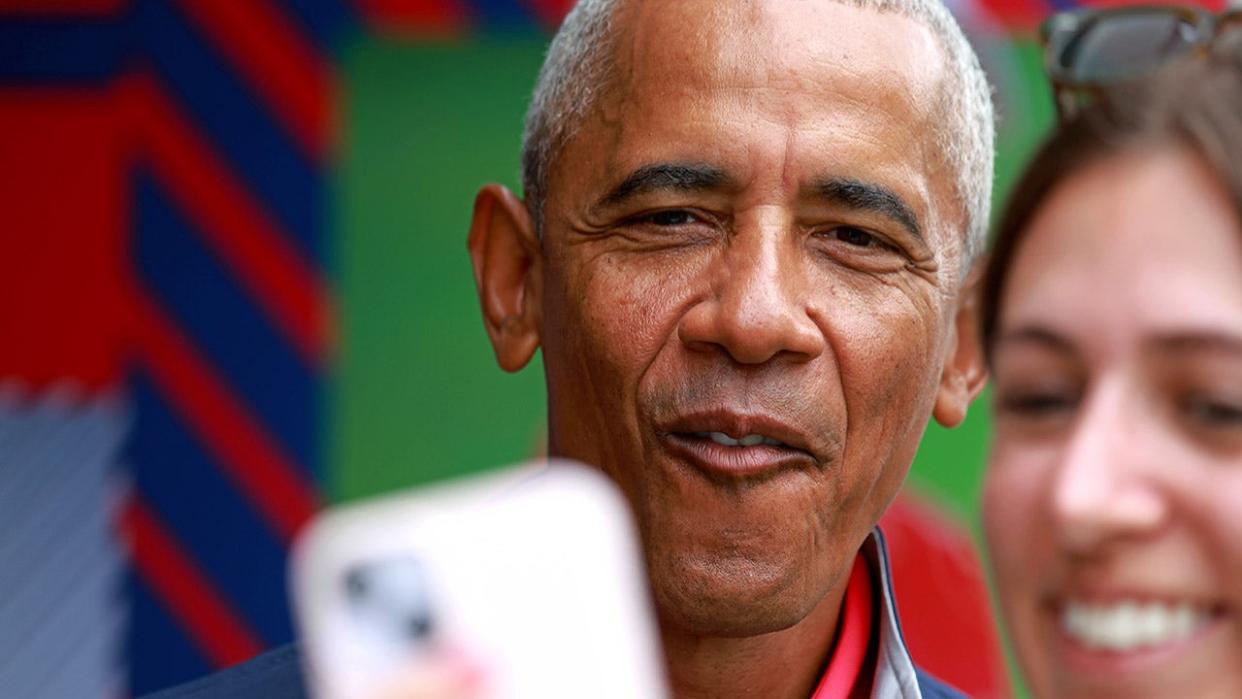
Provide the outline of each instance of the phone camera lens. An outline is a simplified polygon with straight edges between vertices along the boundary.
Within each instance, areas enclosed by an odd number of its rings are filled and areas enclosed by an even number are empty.
[[[415,613],[406,618],[406,630],[410,639],[415,640],[421,640],[431,636],[433,629],[433,625],[431,617],[427,614],[423,613]]]
[[[356,568],[349,571],[346,575],[344,580],[347,596],[354,601],[359,601],[368,595],[370,587],[366,570]]]

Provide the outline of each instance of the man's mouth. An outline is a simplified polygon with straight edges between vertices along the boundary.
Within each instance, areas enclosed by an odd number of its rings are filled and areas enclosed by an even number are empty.
[[[774,438],[758,433],[750,433],[738,438],[733,437],[723,432],[714,431],[710,432],[692,432],[692,436],[699,439],[708,439],[717,444],[730,447],[748,447],[762,445],[787,448],[791,448],[783,442]]]
[[[736,413],[719,409],[667,421],[658,432],[662,443],[671,454],[711,478],[728,479],[763,477],[787,470],[801,470],[820,466],[824,460],[816,457],[813,439],[808,432],[774,416]]]
[[[1220,611],[1204,604],[1183,600],[1155,600],[1122,599],[1101,603],[1070,599],[1061,606],[1059,620],[1062,631],[1071,639],[1089,650],[1122,653],[1147,650],[1175,644],[1198,634],[1220,615]]]

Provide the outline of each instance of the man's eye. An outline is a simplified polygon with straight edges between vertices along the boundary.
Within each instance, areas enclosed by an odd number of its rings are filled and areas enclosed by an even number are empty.
[[[875,236],[867,232],[857,228],[843,226],[837,228],[832,231],[833,236],[839,240],[853,246],[862,247],[870,247],[879,242]]]
[[[861,249],[877,251],[886,250],[897,250],[894,246],[879,236],[863,229],[851,226],[838,226],[817,235],[823,238],[838,241],[850,247]]]
[[[659,226],[670,227],[686,225],[693,223],[698,222],[699,218],[689,211],[683,210],[666,210],[657,212],[645,216],[640,220]]]

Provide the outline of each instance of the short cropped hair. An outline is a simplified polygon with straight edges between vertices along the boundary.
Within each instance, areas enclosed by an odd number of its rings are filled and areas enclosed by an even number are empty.
[[[995,121],[991,87],[974,51],[952,15],[939,0],[835,0],[846,5],[907,16],[932,30],[946,59],[935,121],[938,127],[937,145],[951,176],[965,226],[963,245],[964,269],[985,247],[990,210],[993,169]],[[550,165],[608,86],[612,72],[615,45],[614,18],[621,0],[580,0],[568,15],[550,45],[528,108],[522,146],[522,174],[524,195],[538,232],[542,233]]]

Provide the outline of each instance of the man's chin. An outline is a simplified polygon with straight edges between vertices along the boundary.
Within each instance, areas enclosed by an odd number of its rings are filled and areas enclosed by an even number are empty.
[[[695,636],[712,637],[749,637],[783,630],[798,624],[813,610],[823,596],[804,590],[789,567],[746,560],[725,558],[711,561],[685,561],[652,568],[654,592],[661,622],[667,630]]]

